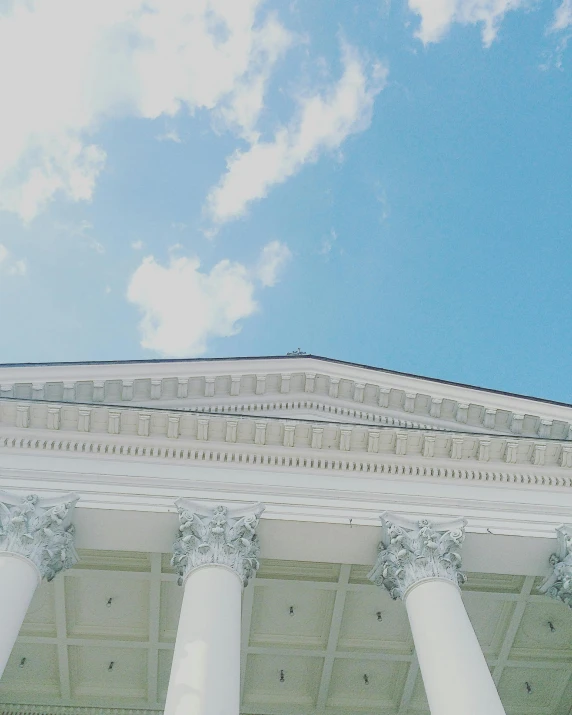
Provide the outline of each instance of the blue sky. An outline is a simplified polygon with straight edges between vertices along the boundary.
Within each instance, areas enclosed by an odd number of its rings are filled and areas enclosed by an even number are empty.
[[[18,2],[0,0],[0,255],[0,362],[283,354],[298,347],[309,353],[571,402],[572,146],[571,138],[572,2],[511,0],[315,0],[311,2],[259,0],[149,0]]]

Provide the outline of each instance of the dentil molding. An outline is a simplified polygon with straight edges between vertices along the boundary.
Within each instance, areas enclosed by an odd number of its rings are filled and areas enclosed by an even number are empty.
[[[491,485],[502,484],[517,488],[523,485],[542,488],[572,488],[572,475],[569,470],[551,469],[544,468],[535,472],[504,468],[500,465],[475,466],[465,463],[457,467],[436,458],[430,461],[421,461],[418,456],[399,455],[409,457],[406,461],[395,462],[383,455],[371,455],[324,453],[296,450],[286,452],[276,448],[269,447],[262,449],[245,445],[211,445],[188,447],[169,445],[159,439],[152,439],[143,445],[140,440],[123,439],[115,441],[95,434],[93,439],[76,439],[69,435],[62,435],[60,439],[48,439],[42,434],[34,434],[24,437],[3,434],[0,430],[0,450],[46,454],[53,453],[97,459],[102,458],[116,458],[168,463],[196,462],[216,466],[224,465],[262,469],[273,468],[292,470],[328,472],[344,472],[377,475],[400,476],[442,479]]]
[[[120,402],[136,404],[166,401],[182,404],[202,402],[220,410],[216,403],[260,400],[266,402],[290,400],[295,403],[305,398],[329,401],[330,406],[340,405],[341,409],[370,410],[382,415],[387,410],[400,413],[407,419],[419,417],[523,435],[564,439],[572,439],[572,412],[569,405],[462,385],[327,359],[310,356],[283,357],[137,362],[0,366],[0,396],[8,398],[108,404]]]
[[[63,449],[69,441],[105,440],[107,436],[117,435],[123,442],[121,449],[132,450],[139,440],[152,443],[147,447],[141,443],[136,447],[142,455],[153,448],[153,443],[165,439],[172,444],[180,443],[182,452],[189,444],[227,446],[283,448],[323,455],[351,456],[361,460],[366,455],[391,455],[415,457],[426,462],[446,459],[452,462],[467,461],[483,464],[525,464],[541,468],[551,467],[572,470],[572,442],[565,440],[536,439],[521,436],[487,435],[452,430],[360,424],[309,419],[293,420],[276,416],[216,415],[183,411],[101,406],[53,404],[0,400],[0,446],[15,446],[20,439],[34,447]]]

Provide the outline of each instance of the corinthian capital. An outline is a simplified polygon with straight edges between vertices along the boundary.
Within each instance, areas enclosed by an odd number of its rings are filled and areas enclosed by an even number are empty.
[[[264,509],[264,505],[258,504],[245,508],[230,509],[222,505],[206,506],[187,499],[179,499],[175,503],[179,512],[180,523],[178,536],[173,545],[174,554],[171,562],[178,572],[181,585],[192,570],[202,566],[214,564],[223,565],[234,570],[246,586],[250,577],[259,567],[258,557],[260,549],[256,532],[260,516]]]
[[[540,587],[539,591],[546,594],[551,597],[562,601],[567,605],[572,607],[572,526],[561,525],[556,529],[557,535],[557,551],[551,555],[549,561],[553,569],[551,573]]]
[[[34,494],[23,497],[0,491],[0,552],[7,552],[20,555],[30,560],[38,569],[42,577],[51,581],[57,573],[72,566],[79,560],[74,547],[74,527],[71,522],[74,507],[79,497],[72,493],[54,498],[41,498]]]
[[[386,512],[380,516],[382,524],[382,535],[377,562],[367,577],[377,585],[385,587],[393,599],[404,598],[408,590],[417,582],[428,579],[446,579],[457,585],[464,583],[465,577],[459,570],[461,563],[461,548],[464,537],[465,520],[460,518],[445,520],[414,519]]]

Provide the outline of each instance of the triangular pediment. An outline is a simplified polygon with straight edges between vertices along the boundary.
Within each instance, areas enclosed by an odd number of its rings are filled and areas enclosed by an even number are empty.
[[[469,431],[479,433],[524,435],[537,438],[570,439],[572,419],[572,407],[561,404],[311,356],[230,359],[145,361],[94,363],[70,363],[0,366],[0,398],[11,400],[32,400],[65,403],[143,407],[218,414],[239,414],[313,420],[387,425],[428,429]]]
[[[557,485],[569,484],[567,475],[546,476],[546,468],[567,471],[572,467],[572,406],[309,356],[276,358],[0,366],[0,447],[143,458],[155,458],[280,466],[300,469],[355,470],[381,473],[387,470],[422,470],[424,474],[459,474],[459,464],[465,464],[464,474],[477,474],[479,479],[505,479],[504,472],[488,472],[489,466],[543,470],[532,477],[523,471],[514,477],[527,482],[550,479]]]

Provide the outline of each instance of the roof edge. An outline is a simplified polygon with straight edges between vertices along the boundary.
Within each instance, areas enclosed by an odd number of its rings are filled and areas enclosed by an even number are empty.
[[[51,367],[111,365],[135,365],[180,364],[189,363],[273,360],[308,359],[374,371],[404,377],[422,380],[439,384],[470,389],[485,393],[529,400],[540,403],[572,408],[572,403],[565,402],[539,397],[468,384],[380,367],[311,354],[295,354],[291,355],[269,355],[196,358],[137,359],[129,360],[60,361],[31,363],[0,363],[0,369],[5,368]]]

